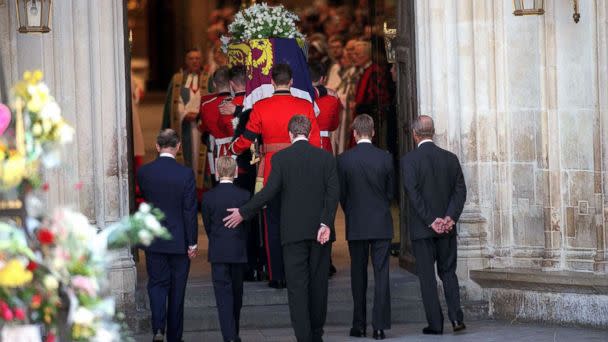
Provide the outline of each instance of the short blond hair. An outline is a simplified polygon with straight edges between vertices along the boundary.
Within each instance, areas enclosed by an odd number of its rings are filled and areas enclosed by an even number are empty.
[[[216,165],[217,173],[218,178],[234,178],[235,173],[236,169],[236,161],[232,157],[228,156],[223,156],[218,158]]]

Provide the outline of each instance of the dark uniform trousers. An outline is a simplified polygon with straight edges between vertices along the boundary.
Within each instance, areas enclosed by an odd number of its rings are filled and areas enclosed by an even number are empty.
[[[287,244],[283,246],[283,255],[284,259],[291,321],[298,342],[322,341],[323,329],[326,320],[328,291],[328,272],[331,249],[331,242],[322,245],[312,240],[307,240]]]
[[[421,287],[422,298],[430,328],[439,331],[443,331],[443,315],[438,296],[435,269],[435,261],[437,264],[437,273],[443,284],[445,297],[448,309],[448,314],[450,321],[463,321],[463,313],[460,304],[459,285],[457,277],[455,272],[457,264],[457,237],[455,233],[445,237],[420,239],[412,241],[413,249],[416,260],[416,271],[420,281]]]
[[[270,280],[280,281],[285,280],[285,274],[283,253],[281,244],[280,225],[281,203],[280,196],[275,196],[267,205],[266,209],[264,210],[265,226],[265,245],[267,250],[268,268]]]
[[[348,241],[349,251],[351,259],[351,284],[354,307],[352,328],[365,329],[367,324],[366,315],[366,296],[368,279],[367,275],[368,261],[371,252],[371,256],[374,273],[374,301],[372,313],[372,325],[374,329],[390,329],[391,325],[391,311],[390,292],[389,269],[390,244],[392,240],[352,240]]]
[[[239,328],[240,312],[242,307],[243,285],[243,277],[244,269],[246,264],[234,263],[212,263],[212,279],[216,301],[222,335],[226,340],[235,339],[239,334]]]

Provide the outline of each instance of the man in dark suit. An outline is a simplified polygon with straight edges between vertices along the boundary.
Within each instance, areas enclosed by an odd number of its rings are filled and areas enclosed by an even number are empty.
[[[152,314],[153,341],[163,341],[166,327],[166,338],[168,342],[182,341],[184,298],[191,258],[196,257],[198,235],[195,179],[193,170],[177,163],[175,157],[180,147],[178,134],[173,129],[164,129],[158,134],[156,147],[160,155],[156,160],[141,167],[138,172],[137,179],[144,199],[166,215],[162,223],[168,229],[172,236],[171,240],[157,240],[145,249],[147,271],[149,278],[147,286]]]
[[[423,334],[443,334],[443,315],[438,296],[435,269],[435,261],[437,264],[437,272],[443,284],[448,310],[448,315],[455,332],[465,329],[460,301],[458,280],[455,272],[457,264],[457,239],[455,225],[461,215],[466,198],[466,187],[460,164],[456,155],[435,145],[432,140],[435,131],[432,118],[428,116],[419,116],[413,123],[413,136],[418,147],[404,156],[401,161],[405,190],[409,198],[410,212],[410,236],[416,261],[416,269],[420,282],[421,292],[427,320],[429,325],[423,329]]]
[[[242,206],[251,198],[249,192],[233,184],[234,177],[236,170],[236,161],[227,155],[219,158],[216,164],[216,172],[219,177],[219,184],[214,188],[206,193],[202,202],[202,215],[205,229],[209,238],[208,259],[212,264],[212,278],[222,334],[225,341],[239,341],[239,321],[242,304],[244,271],[247,264],[247,243],[248,227],[245,222],[234,228],[227,228],[224,224],[223,219],[226,215],[227,209]]]
[[[339,187],[335,159],[324,150],[312,146],[307,142],[311,129],[311,122],[305,115],[295,115],[289,120],[288,129],[292,145],[275,154],[272,160],[272,169],[266,186],[245,205],[239,208],[229,209],[232,213],[225,218],[226,226],[232,227],[242,222],[243,218],[250,218],[269,201],[280,193],[281,207],[281,220],[280,231],[287,285],[291,319],[297,340],[301,342],[322,341],[323,327],[325,322],[327,306],[328,272],[331,249],[331,241],[335,241],[334,220],[339,198]]]
[[[372,143],[374,132],[374,121],[368,114],[359,114],[352,123],[353,135],[357,143],[355,147],[339,155],[337,161],[340,184],[340,202],[345,213],[346,225],[346,232],[351,260],[351,285],[354,304],[353,320],[350,336],[359,337],[366,337],[366,313],[367,269],[370,250],[374,274],[375,289],[372,316],[373,338],[378,339],[385,339],[384,330],[391,327],[389,267],[390,244],[393,237],[393,226],[390,208],[390,203],[394,195],[394,171],[392,157],[388,152],[375,147]]]

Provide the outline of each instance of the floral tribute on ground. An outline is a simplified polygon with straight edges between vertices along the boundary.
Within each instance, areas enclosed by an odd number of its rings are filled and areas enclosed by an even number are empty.
[[[139,244],[148,245],[156,238],[169,239],[171,234],[162,225],[163,213],[144,202],[135,214],[101,230],[91,224],[86,216],[69,208],[57,208],[49,212],[42,201],[35,195],[39,189],[47,191],[48,185],[41,185],[41,172],[47,168],[57,167],[61,162],[61,147],[71,142],[74,132],[63,118],[59,107],[42,81],[42,73],[38,71],[24,73],[24,79],[13,88],[12,108],[7,119],[6,106],[0,107],[0,142],[0,191],[4,194],[17,188],[28,193],[25,200],[29,215],[23,227],[5,219],[0,222],[0,325],[3,340],[33,338],[22,327],[33,327],[43,341],[54,342],[59,334],[62,340],[75,341],[128,341],[128,333],[121,323],[121,315],[115,311],[115,303],[109,289],[108,270],[112,262],[110,250]]]

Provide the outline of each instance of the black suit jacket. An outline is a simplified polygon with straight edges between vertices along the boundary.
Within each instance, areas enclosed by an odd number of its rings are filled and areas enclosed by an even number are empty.
[[[393,239],[393,226],[390,208],[390,203],[394,195],[394,169],[391,155],[386,151],[380,149],[369,143],[361,143],[338,156],[337,161],[340,184],[340,202],[345,213],[346,225],[346,240]]]
[[[229,228],[225,227],[223,220],[228,214],[227,209],[240,207],[248,201],[250,197],[250,193],[242,189],[231,183],[220,183],[215,187],[204,194],[201,208],[203,221],[206,232],[209,239],[208,258],[209,262],[216,263],[247,263],[247,245],[248,223],[244,222],[235,228]]]
[[[451,217],[456,223],[462,212],[466,198],[466,187],[460,164],[456,155],[437,146],[432,142],[427,142],[404,156],[401,161],[401,169],[403,173],[404,186],[409,198],[410,216],[410,238],[414,240],[441,236],[434,232],[430,226],[436,218]],[[448,234],[455,234],[455,228]]]
[[[172,236],[170,240],[157,239],[145,249],[150,252],[176,254],[183,254],[187,253],[188,246],[196,245],[198,237],[197,202],[194,173],[191,169],[183,166],[170,157],[159,157],[154,161],[143,166],[137,171],[137,181],[145,201],[158,208],[164,213],[165,217],[161,223],[168,229]]]
[[[335,241],[334,222],[339,196],[339,183],[337,175],[335,158],[323,150],[312,146],[306,141],[298,141],[287,148],[275,154],[272,159],[272,169],[265,187],[258,193],[245,205],[240,208],[241,215],[246,219],[250,218],[262,208],[264,204],[280,193],[281,199],[281,215],[280,224],[282,244],[307,240],[316,240],[319,227],[322,222],[331,228],[331,239]]]

